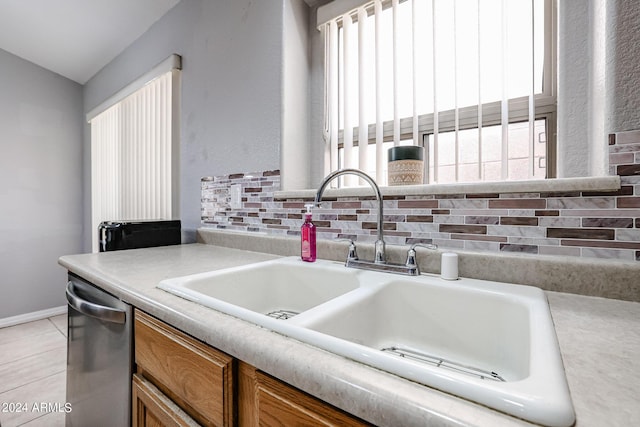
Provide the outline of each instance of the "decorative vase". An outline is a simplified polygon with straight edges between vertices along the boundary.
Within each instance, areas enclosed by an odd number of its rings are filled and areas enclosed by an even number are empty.
[[[423,183],[424,167],[424,148],[419,146],[395,146],[388,150],[388,186],[407,185],[418,185]]]

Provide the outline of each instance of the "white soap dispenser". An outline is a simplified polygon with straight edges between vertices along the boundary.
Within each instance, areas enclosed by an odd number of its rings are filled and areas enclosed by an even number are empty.
[[[458,256],[456,253],[446,252],[441,255],[441,278],[445,280],[456,280],[459,278],[458,265]]]

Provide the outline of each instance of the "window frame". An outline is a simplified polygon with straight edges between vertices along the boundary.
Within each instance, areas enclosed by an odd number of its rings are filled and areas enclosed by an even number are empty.
[[[544,25],[544,58],[542,92],[534,95],[534,120],[545,119],[547,128],[546,163],[546,179],[557,177],[557,43],[558,32],[557,0],[545,0]],[[454,109],[438,111],[438,132],[455,131],[455,115],[458,111],[458,130],[478,129],[478,105]],[[509,99],[509,124],[516,123],[529,120],[529,96],[523,96]],[[501,125],[501,100],[481,104],[482,110],[482,126]],[[434,134],[434,113],[418,115],[418,145],[424,146],[425,136]],[[413,138],[413,117],[402,117],[400,121],[400,140]],[[383,142],[394,141],[394,119],[383,121]],[[367,125],[367,140],[369,145],[376,145],[376,122]],[[336,150],[344,149],[344,129],[340,128],[338,132]],[[354,126],[352,130],[354,148],[359,146],[359,126]],[[391,6],[391,0],[383,0],[382,5],[383,11]],[[429,162],[425,160],[425,180],[429,177]],[[365,8],[369,16],[373,13],[373,3]],[[318,22],[327,18],[318,14]],[[327,86],[325,82],[325,97],[327,97]],[[358,15],[353,15],[355,22]],[[402,3],[409,0],[398,0]],[[342,25],[340,20],[337,27]]]

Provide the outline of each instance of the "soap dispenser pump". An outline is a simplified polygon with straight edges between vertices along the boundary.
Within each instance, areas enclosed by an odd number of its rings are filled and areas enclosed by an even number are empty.
[[[315,205],[311,204],[306,204],[305,206],[307,210],[304,216],[304,222],[301,227],[301,260],[308,262],[314,262],[316,259],[316,227],[312,221],[312,215],[311,208]]]

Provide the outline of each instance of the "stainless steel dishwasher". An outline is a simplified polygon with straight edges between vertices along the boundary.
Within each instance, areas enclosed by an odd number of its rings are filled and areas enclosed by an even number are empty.
[[[95,426],[125,427],[131,425],[131,388],[133,323],[131,306],[75,275],[69,273],[66,294],[68,302],[67,398],[72,410],[66,415],[66,426],[82,427]]]

